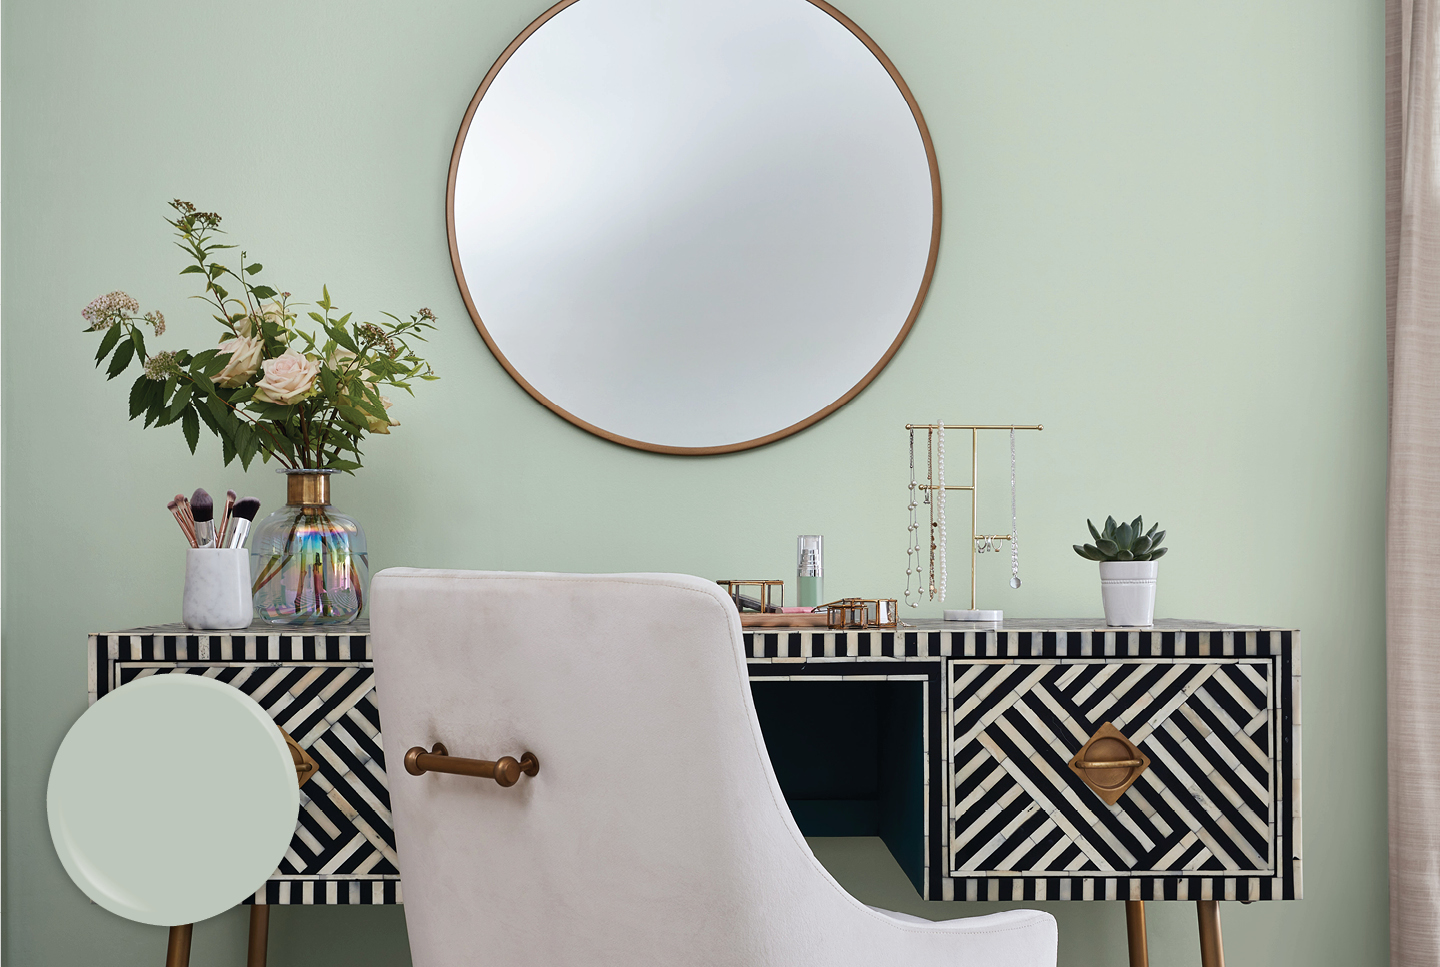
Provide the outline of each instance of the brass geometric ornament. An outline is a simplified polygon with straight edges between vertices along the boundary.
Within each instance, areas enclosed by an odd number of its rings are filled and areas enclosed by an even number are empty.
[[[1069,768],[1108,805],[1113,805],[1150,765],[1151,760],[1121,732],[1108,721],[1102,724],[1069,762]]]

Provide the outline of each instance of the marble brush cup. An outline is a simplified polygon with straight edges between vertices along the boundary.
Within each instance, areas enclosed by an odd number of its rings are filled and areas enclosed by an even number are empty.
[[[250,585],[249,551],[244,548],[192,548],[187,550],[186,571],[182,611],[183,624],[190,629],[243,629],[250,625],[252,618],[252,597]]]

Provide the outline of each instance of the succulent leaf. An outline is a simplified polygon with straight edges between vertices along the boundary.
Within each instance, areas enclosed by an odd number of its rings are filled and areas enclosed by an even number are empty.
[[[1153,538],[1155,533],[1159,527],[1158,523],[1152,525],[1148,532],[1147,531],[1145,536]]]
[[[1102,536],[1106,539],[1112,539],[1114,535],[1117,526],[1116,522],[1112,516],[1108,516]]]
[[[1148,560],[1156,560],[1162,556],[1167,552],[1168,548],[1163,547],[1150,553]]]
[[[1092,561],[1100,561],[1104,560],[1104,555],[1093,545],[1087,544],[1083,546],[1077,545],[1073,545],[1076,552],[1082,557]]]
[[[1114,541],[1102,538],[1097,543],[1097,548],[1104,556],[1106,560],[1114,559],[1121,549],[1118,546]]]
[[[1158,547],[1163,543],[1166,533],[1165,531],[1159,531],[1158,533],[1151,537],[1151,543],[1152,547]]]
[[[1130,561],[1135,560],[1135,556],[1130,551],[1121,549],[1115,557],[1115,560],[1120,561]]]
[[[1100,533],[1089,519],[1087,519],[1087,525],[1093,537],[1098,541],[1101,537]]]
[[[1121,524],[1115,533],[1114,542],[1123,550],[1129,550],[1132,544],[1134,537],[1130,524]]]
[[[1137,559],[1146,559],[1141,555],[1147,555],[1152,547],[1151,539],[1142,536],[1136,539],[1132,544],[1131,551],[1136,555]]]
[[[1142,516],[1137,516],[1131,524],[1132,531],[1137,537],[1143,532],[1143,520]]]

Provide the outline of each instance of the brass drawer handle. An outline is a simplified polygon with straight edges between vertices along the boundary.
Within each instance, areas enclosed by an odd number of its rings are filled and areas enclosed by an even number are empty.
[[[1107,805],[1113,806],[1149,767],[1151,761],[1140,748],[1109,722],[1104,722],[1090,737],[1068,763],[1073,773]]]
[[[445,746],[437,742],[432,751],[428,752],[422,747],[412,747],[405,755],[404,763],[406,771],[411,775],[420,776],[428,772],[444,773],[494,779],[502,788],[515,785],[522,773],[532,777],[538,773],[538,758],[532,753],[527,751],[517,760],[511,756],[504,756],[496,761],[482,760],[450,756]]]

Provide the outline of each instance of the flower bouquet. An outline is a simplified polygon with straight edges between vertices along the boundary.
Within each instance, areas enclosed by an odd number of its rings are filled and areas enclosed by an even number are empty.
[[[175,217],[167,218],[190,262],[181,273],[202,275],[205,293],[196,297],[209,303],[222,330],[218,346],[193,354],[187,350],[148,352],[142,326],[149,325],[157,338],[165,332],[165,317],[156,310],[141,315],[138,302],[123,292],[112,292],[91,302],[81,313],[90,331],[105,332],[96,355],[96,366],[109,357],[108,378],[113,379],[137,361],[144,370],[129,390],[130,419],[145,415],[144,426],[164,426],[179,422],[192,454],[196,449],[202,424],[221,439],[225,464],[237,458],[246,469],[257,454],[288,469],[355,471],[361,467],[360,443],[367,433],[390,433],[390,400],[379,392],[382,385],[411,391],[411,380],[436,380],[430,365],[412,351],[408,340],[424,340],[422,331],[434,328],[435,315],[423,308],[405,320],[386,312],[387,323],[352,322],[350,313],[337,316],[326,286],[309,317],[318,327],[318,335],[299,328],[289,294],[258,283],[262,265],[241,252],[238,271],[219,261],[215,253],[237,247],[214,242],[221,218],[184,201],[174,200]]]
[[[81,312],[89,331],[104,332],[96,357],[97,367],[108,358],[107,376],[112,380],[136,362],[143,368],[128,394],[130,419],[143,415],[145,427],[179,424],[191,452],[195,453],[202,424],[220,439],[226,465],[237,459],[246,470],[258,453],[264,463],[274,459],[288,476],[287,505],[251,531],[251,566],[255,607],[265,621],[287,624],[327,624],[353,621],[363,607],[368,560],[363,532],[356,521],[329,506],[329,474],[361,468],[361,444],[368,433],[388,434],[398,423],[390,418],[391,401],[379,391],[385,386],[411,391],[411,381],[439,378],[409,344],[434,327],[435,315],[424,308],[404,320],[387,312],[383,323],[356,321],[335,309],[326,287],[308,315],[316,330],[301,329],[291,297],[257,281],[263,266],[241,251],[237,269],[222,263],[217,254],[237,247],[216,242],[221,216],[175,199],[169,223],[190,260],[181,273],[201,275],[205,291],[196,297],[208,303],[221,330],[218,346],[201,351],[147,351],[144,326],[159,338],[167,327],[160,311],[141,313],[137,300],[118,290],[96,299]]]

